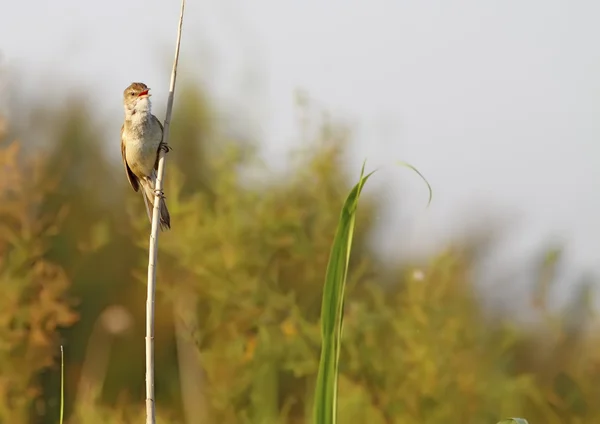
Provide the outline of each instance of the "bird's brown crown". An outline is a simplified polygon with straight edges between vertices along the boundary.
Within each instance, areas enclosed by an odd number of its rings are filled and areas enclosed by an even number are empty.
[[[138,97],[141,94],[145,92],[147,93],[149,89],[144,83],[139,82],[135,82],[131,84],[124,90],[123,95],[125,100],[134,99]]]

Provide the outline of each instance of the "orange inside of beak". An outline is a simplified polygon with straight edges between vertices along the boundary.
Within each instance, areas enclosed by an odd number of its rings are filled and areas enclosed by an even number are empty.
[[[149,91],[150,90],[144,90],[146,91],[143,91],[137,96],[140,97],[144,95],[148,95]]]

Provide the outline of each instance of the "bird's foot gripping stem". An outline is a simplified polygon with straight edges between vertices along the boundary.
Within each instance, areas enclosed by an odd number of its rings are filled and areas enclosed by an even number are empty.
[[[159,149],[165,152],[165,153],[169,153],[172,149],[172,147],[166,143],[161,143]]]

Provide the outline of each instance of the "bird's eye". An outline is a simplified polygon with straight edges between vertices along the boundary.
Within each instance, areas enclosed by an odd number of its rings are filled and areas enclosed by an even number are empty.
[[[136,94],[134,92],[130,92],[130,96],[134,96]]]

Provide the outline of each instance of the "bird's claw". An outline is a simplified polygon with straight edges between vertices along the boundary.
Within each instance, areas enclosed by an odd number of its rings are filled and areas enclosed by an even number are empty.
[[[163,191],[161,190],[154,190],[154,195],[160,197],[158,198],[166,199],[166,196],[165,196]]]
[[[160,148],[160,150],[162,150],[166,153],[170,152],[172,149],[172,147],[166,143],[161,143]]]

